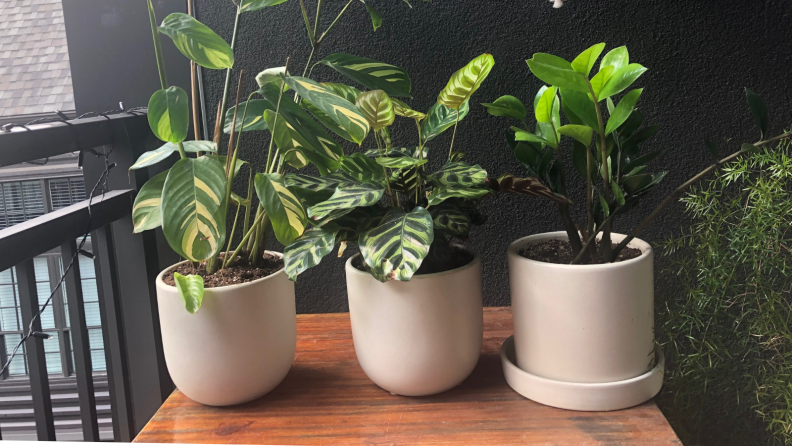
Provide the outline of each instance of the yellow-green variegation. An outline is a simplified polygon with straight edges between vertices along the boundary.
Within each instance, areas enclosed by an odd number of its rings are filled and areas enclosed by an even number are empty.
[[[290,280],[296,281],[298,275],[306,270],[319,264],[322,258],[331,252],[335,245],[337,230],[331,230],[325,227],[315,227],[308,230],[300,237],[292,243],[285,247],[283,259],[285,272]]]
[[[273,173],[269,174],[258,173],[255,177],[255,187],[257,195],[269,218],[278,241],[287,246],[303,234],[307,226],[307,215],[298,197],[286,185],[282,175]]]
[[[411,81],[406,71],[396,66],[361,57],[343,53],[336,53],[328,56],[319,62],[332,68],[354,81],[371,90],[382,90],[392,97],[406,97],[411,98]]]
[[[438,171],[428,176],[428,179],[437,186],[456,187],[483,187],[487,179],[487,172],[478,165],[471,166],[463,162],[449,162]]]
[[[323,125],[334,133],[351,142],[355,142],[352,136],[348,132],[343,129],[323,111],[304,99],[302,99],[300,104],[323,124]],[[358,96],[362,93],[355,88],[343,84],[333,83],[322,83],[321,85],[331,89],[339,96],[354,104]]]
[[[490,193],[491,189],[481,188],[446,187],[435,187],[429,195],[428,200],[429,205],[432,206],[439,204],[450,198],[462,198],[474,200],[482,197]]]
[[[182,13],[172,13],[164,19],[159,29],[161,33],[171,37],[176,47],[187,57],[203,67],[211,69],[224,69],[231,68],[235,60],[231,46],[209,28],[189,15]]]
[[[431,206],[429,211],[433,219],[433,224],[434,230],[443,232],[449,235],[460,237],[466,236],[470,231],[472,223],[470,215],[452,200],[448,200],[436,206]]]
[[[147,116],[150,128],[156,137],[165,142],[180,143],[186,138],[189,124],[189,112],[187,95],[184,90],[175,86],[166,89],[162,89],[155,92],[151,97],[149,103]]]
[[[132,216],[133,224],[135,233],[139,233],[147,230],[154,229],[161,226],[161,202],[163,186],[169,171],[165,171],[149,179],[141,188],[136,197],[133,205]]]
[[[169,244],[179,255],[193,262],[199,262],[210,258],[220,252],[226,236],[225,226],[226,214],[225,192],[226,186],[226,179],[224,167],[218,160],[203,156],[197,159],[187,158],[177,161],[169,171],[163,187],[162,200],[162,227]]]
[[[435,138],[440,134],[454,125],[456,121],[460,121],[469,113],[469,103],[465,102],[456,110],[451,109],[443,104],[437,103],[432,106],[427,113],[426,119],[422,122],[421,131],[421,138],[425,143]],[[459,116],[457,120],[457,113]]]
[[[155,150],[143,153],[128,170],[135,170],[156,164],[163,160],[168,158],[172,154],[178,152],[178,145],[169,142]],[[217,153],[217,147],[215,143],[210,141],[184,141],[183,145],[185,152],[192,153],[200,152]]]
[[[390,209],[379,225],[361,234],[359,241],[360,251],[365,262],[374,273],[378,279],[409,281],[418,269],[428,253],[434,238],[432,218],[427,210],[419,206],[414,208],[409,214],[400,208]]]
[[[337,187],[332,196],[327,200],[308,208],[308,216],[315,220],[319,220],[328,215],[333,211],[351,209],[363,206],[369,206],[378,202],[381,198],[385,190],[385,186],[369,183],[341,183]]]
[[[485,53],[475,58],[464,67],[453,74],[447,85],[439,94],[437,102],[450,108],[456,110],[469,100],[472,95],[480,86],[490,72],[494,65],[494,58],[489,54]]]
[[[394,109],[395,114],[400,116],[414,119],[417,121],[423,120],[426,116],[425,114],[411,109],[409,105],[395,98],[391,98],[393,103]]]
[[[399,169],[420,166],[424,164],[429,161],[426,159],[417,159],[406,155],[401,157],[379,157],[375,159],[376,163],[384,167],[395,169]]]
[[[373,159],[361,153],[354,153],[354,154],[342,157],[339,161],[339,169],[354,178],[359,182],[370,182],[380,185],[385,179],[385,173],[380,165]]]
[[[178,291],[184,302],[186,310],[191,314],[193,314],[200,308],[204,294],[204,286],[203,277],[199,275],[192,275],[184,276],[174,271],[174,280]]]
[[[355,105],[364,115],[373,129],[378,131],[392,125],[395,119],[394,105],[389,96],[382,90],[373,90],[361,94],[357,98]]]

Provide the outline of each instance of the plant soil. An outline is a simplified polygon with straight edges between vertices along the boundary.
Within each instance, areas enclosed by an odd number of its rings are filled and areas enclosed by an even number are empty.
[[[254,281],[266,277],[275,273],[282,269],[284,264],[282,259],[266,252],[257,266],[253,266],[240,256],[230,264],[228,268],[221,269],[212,274],[207,274],[204,262],[196,267],[190,262],[182,264],[173,270],[163,276],[163,282],[168,285],[175,286],[174,272],[184,275],[189,275],[193,274],[203,276],[205,288],[212,288],[230,285],[236,285]]]
[[[550,263],[561,264],[570,264],[574,259],[573,251],[570,244],[567,240],[551,239],[539,243],[528,245],[520,249],[518,253],[523,257],[533,260]],[[620,253],[615,262],[619,262],[632,259],[639,257],[643,253],[637,248],[625,247]],[[601,243],[597,241],[597,251],[601,249]],[[618,243],[611,243],[614,249],[617,247]]]
[[[452,255],[450,260],[441,266],[426,264],[428,263],[422,263],[415,275],[421,275],[438,273],[452,270],[466,265],[473,261],[475,255],[468,251],[460,247],[455,246],[451,246]],[[362,256],[356,256],[352,262],[352,266],[361,271],[367,272],[363,261]]]

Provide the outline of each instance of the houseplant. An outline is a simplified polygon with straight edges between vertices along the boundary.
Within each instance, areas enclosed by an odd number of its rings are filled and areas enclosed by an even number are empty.
[[[518,99],[507,95],[485,105],[491,114],[522,121],[522,127],[513,127],[505,134],[511,150],[530,173],[528,179],[505,175],[490,183],[498,190],[548,198],[556,202],[565,231],[531,236],[515,241],[508,250],[512,303],[515,327],[514,347],[518,369],[513,369],[512,378],[542,382],[526,391],[530,397],[546,404],[574,409],[593,410],[615,409],[637,404],[654,395],[659,390],[662,353],[654,350],[653,317],[653,254],[650,245],[635,238],[664,208],[690,186],[719,165],[779,138],[765,139],[766,123],[759,143],[743,145],[739,151],[712,165],[679,187],[628,235],[611,234],[613,219],[635,207],[662,179],[666,173],[647,173],[647,165],[659,152],[641,153],[639,145],[657,133],[657,126],[643,126],[643,114],[635,107],[643,89],[627,90],[647,69],[630,61],[626,46],[609,51],[600,61],[598,73],[590,77],[591,71],[606,45],[602,42],[587,49],[571,62],[549,54],[537,53],[527,63],[532,74],[549,85],[541,89],[534,100],[535,129],[532,133],[525,122],[525,107]],[[576,225],[570,216],[563,159],[570,159],[575,171],[586,181],[586,225]],[[761,100],[749,92],[749,101],[755,114],[762,116]],[[592,393],[585,398],[567,398],[582,388]],[[561,149],[562,136],[572,140],[572,149]],[[561,126],[561,108],[569,123]],[[557,392],[543,393],[551,385],[557,386]],[[616,105],[615,96],[626,91]]]
[[[469,111],[468,101],[487,76],[495,62],[491,55],[483,54],[455,73],[433,107],[426,114],[413,110],[403,102],[390,96],[404,94],[391,88],[393,83],[368,84],[359,72],[339,71],[365,87],[382,86],[391,90],[376,89],[362,92],[344,85],[344,89],[366,118],[366,125],[370,126],[376,148],[339,158],[337,171],[321,177],[296,174],[286,175],[286,182],[304,202],[312,228],[284,250],[287,275],[294,280],[302,272],[315,265],[337,245],[341,254],[348,243],[357,243],[361,252],[346,262],[347,281],[353,336],[358,360],[369,378],[382,388],[401,395],[425,395],[441,392],[455,386],[468,376],[477,362],[482,340],[482,301],[479,257],[452,241],[466,238],[472,225],[483,222],[476,206],[481,199],[492,192],[486,185],[487,172],[480,167],[460,161],[465,154],[453,150],[457,124]],[[455,132],[448,150],[438,153],[448,161],[438,172],[427,173],[425,167],[430,151],[425,144],[452,126]],[[415,146],[405,147],[392,145],[388,129],[398,115],[415,121],[418,137]],[[297,78],[287,78],[286,82],[299,94],[315,104],[317,87]],[[379,71],[396,72],[396,67],[378,67]]]

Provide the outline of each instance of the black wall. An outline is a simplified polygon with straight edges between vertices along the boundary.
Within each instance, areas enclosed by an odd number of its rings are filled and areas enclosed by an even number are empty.
[[[655,169],[671,171],[654,195],[615,226],[626,232],[676,186],[711,162],[703,143],[707,138],[718,142],[724,152],[737,149],[739,143],[759,139],[745,102],[743,88],[748,86],[764,97],[770,111],[772,132],[779,132],[792,122],[789,87],[792,64],[792,3],[787,0],[569,0],[563,8],[555,9],[545,0],[436,0],[431,3],[413,0],[413,10],[400,0],[370,0],[384,18],[384,25],[375,34],[363,5],[356,1],[320,50],[319,57],[335,52],[347,52],[402,66],[410,73],[413,84],[413,109],[428,110],[452,73],[483,51],[495,55],[496,67],[473,99],[470,115],[460,124],[457,147],[493,174],[508,172],[526,174],[512,157],[502,137],[507,121],[489,116],[479,102],[489,102],[504,94],[513,94],[529,105],[541,82],[531,75],[524,61],[535,52],[547,52],[571,59],[593,43],[607,42],[609,48],[627,44],[632,60],[650,68],[635,85],[646,88],[639,104],[649,123],[659,124],[662,130],[644,150],[664,150],[663,156],[654,162]],[[490,216],[487,224],[472,233],[472,246],[483,256],[485,301],[487,305],[509,305],[506,247],[514,240],[525,235],[561,229],[554,204],[545,201],[506,196],[487,200],[482,209]],[[282,66],[290,55],[294,74],[302,71],[310,49],[297,0],[282,5],[243,15],[235,68],[247,70],[246,91],[255,90],[254,75],[267,67]],[[318,267],[300,276],[297,285],[300,312],[346,311],[343,261],[330,255]],[[230,41],[235,8],[230,1],[196,0],[198,18]],[[681,206],[675,204],[642,235],[648,241],[657,241],[684,223]],[[266,154],[267,134],[244,135],[244,158],[261,167]],[[219,99],[225,73],[206,70],[207,109],[214,110]],[[414,144],[413,128],[408,121],[397,126],[393,142],[402,145]],[[324,28],[346,1],[327,0]],[[319,80],[342,80],[329,68],[317,67],[312,76]],[[429,147],[441,153],[447,150],[451,131],[431,142]],[[313,17],[316,0],[307,0],[309,16]],[[580,183],[572,184],[579,189],[572,199],[581,204]]]

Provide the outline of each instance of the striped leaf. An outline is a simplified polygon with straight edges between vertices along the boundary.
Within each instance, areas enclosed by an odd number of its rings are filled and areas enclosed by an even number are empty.
[[[430,206],[437,205],[450,198],[462,198],[474,200],[482,197],[492,192],[488,189],[480,188],[463,188],[441,187],[435,187],[430,194],[428,198],[428,202]]]
[[[284,257],[283,255],[285,273],[291,281],[296,281],[298,275],[310,268],[319,264],[322,258],[331,252],[335,245],[337,231],[335,231],[325,228],[314,227],[306,231],[303,235],[284,248]]]
[[[196,159],[190,158],[178,160],[170,170],[164,183],[162,197],[162,225],[165,236],[172,249],[184,258],[194,262],[200,262],[217,254],[221,249],[226,236],[225,226],[226,212],[225,194],[226,182],[224,166],[216,160],[204,156]]]
[[[548,187],[543,184],[536,178],[518,178],[510,174],[504,174],[496,180],[491,180],[490,183],[493,189],[500,192],[512,193],[546,198],[559,203],[566,204],[573,204],[568,198],[560,194],[555,193]]]
[[[369,183],[361,183],[355,184],[343,183],[339,184],[332,196],[324,202],[311,206],[308,210],[308,216],[315,220],[319,220],[337,210],[352,209],[358,207],[372,205],[380,201],[386,187]]]
[[[428,211],[421,207],[416,207],[409,214],[400,208],[391,208],[378,226],[371,229],[361,234],[359,241],[361,255],[366,263],[378,279],[393,279],[401,281],[409,281],[418,269],[429,251],[430,246],[434,239],[432,218]]]
[[[441,104],[437,103],[431,107],[427,113],[427,118],[423,121],[421,129],[421,137],[424,142],[430,141],[449,128],[454,125],[457,119],[457,110],[453,110]],[[458,108],[459,122],[469,113],[469,103],[465,102]]]
[[[422,178],[421,172],[417,166],[416,167],[412,167],[400,169],[393,172],[390,178],[390,185],[392,189],[410,196],[413,196],[415,190],[421,182]]]
[[[280,153],[286,163],[298,169],[305,167],[308,163],[308,159],[305,148],[308,144],[301,135],[289,127],[283,116],[278,116],[273,110],[265,110],[263,114],[263,118]]]
[[[418,159],[407,156],[401,157],[380,157],[375,159],[376,163],[384,167],[395,169],[399,169],[419,166],[424,164],[429,160],[425,159]]]
[[[394,109],[395,114],[400,116],[414,119],[418,121],[422,120],[427,116],[423,113],[419,112],[412,109],[405,103],[395,98],[391,98],[393,103]]]
[[[303,98],[301,105],[320,121],[324,126],[343,138],[351,142],[355,142],[351,136],[337,124],[324,112]],[[355,88],[343,84],[331,83],[322,83],[321,85],[329,88],[341,97],[354,104],[361,92]]]
[[[178,145],[169,142],[155,150],[143,153],[128,170],[135,170],[156,164],[167,158],[172,154],[178,152]],[[192,153],[200,152],[217,153],[217,147],[215,143],[210,141],[185,141],[183,144],[185,152]]]
[[[242,0],[240,6],[240,12],[244,12],[255,11],[268,7],[277,5],[285,2],[288,0]]]
[[[165,171],[149,179],[141,188],[136,197],[133,205],[132,214],[134,233],[139,233],[147,230],[154,229],[161,226],[161,212],[162,190],[169,171]]]
[[[266,110],[274,110],[274,107],[271,107],[268,101],[260,99],[254,99],[239,104],[239,110],[236,122],[235,132],[244,131],[267,130],[267,126],[263,118],[263,112]],[[237,107],[231,107],[226,111],[224,123],[224,133],[229,134],[232,130],[232,125],[234,122],[234,114]],[[247,113],[244,112],[247,107]]]
[[[411,81],[405,70],[395,66],[370,59],[343,53],[336,53],[328,56],[319,62],[332,68],[352,80],[371,90],[383,90],[391,97],[406,97],[411,98]]]
[[[453,162],[447,164],[440,170],[428,176],[428,179],[437,186],[444,186],[457,188],[462,187],[483,187],[487,179],[487,172],[478,165],[471,166],[463,162]]]
[[[357,182],[365,182],[382,183],[385,179],[385,173],[381,166],[374,160],[360,153],[356,153],[351,155],[342,157],[339,161],[339,169],[357,180]]]
[[[474,59],[465,66],[453,74],[447,85],[438,96],[437,103],[444,105],[455,110],[460,108],[463,104],[467,102],[472,95],[478,89],[490,72],[494,65],[494,58],[489,54],[485,53]]]
[[[336,238],[336,242],[349,241],[357,244],[360,234],[374,227],[378,226],[383,217],[387,212],[387,208],[375,206],[357,208],[345,215],[328,223],[325,227],[329,230],[337,230]]]
[[[187,95],[184,90],[175,86],[166,89],[162,89],[155,92],[149,100],[147,117],[149,125],[154,135],[162,141],[176,143],[182,142],[186,138],[189,124],[189,112]]]
[[[334,172],[334,173],[320,177],[311,176],[302,174],[286,174],[285,179],[286,185],[291,188],[297,188],[311,191],[334,190],[341,184],[356,184],[356,179],[343,172]]]
[[[204,284],[203,277],[199,275],[192,275],[184,276],[174,271],[174,281],[177,289],[184,302],[186,310],[191,314],[193,314],[200,308],[204,294]]]
[[[393,157],[397,158],[405,156],[413,157],[414,158],[418,158],[419,147],[401,147],[399,148],[392,148],[384,150],[384,157]],[[376,158],[380,157],[382,152],[377,149],[366,150],[365,155],[369,157]],[[423,146],[423,151],[422,158],[427,158],[428,154],[428,148]]]
[[[344,84],[338,83],[324,82],[321,84],[331,89],[338,95],[350,102],[354,104],[357,98],[362,92],[358,89],[354,87]]]
[[[390,130],[386,127],[383,128],[377,131],[377,134],[385,147],[386,148],[391,148],[392,146],[392,142],[390,132]]]
[[[187,14],[181,13],[172,13],[164,19],[159,29],[161,33],[170,37],[178,49],[187,57],[203,67],[211,69],[224,69],[231,68],[234,63],[234,54],[229,44],[208,27]]]
[[[269,216],[277,240],[285,246],[290,244],[304,233],[308,223],[307,216],[299,198],[287,187],[281,174],[264,174],[260,173],[255,175],[255,187],[258,198]]]
[[[457,205],[449,200],[442,203],[437,206],[432,206],[429,211],[433,219],[433,226],[435,230],[440,231],[452,236],[463,237],[467,235],[470,231],[472,222],[470,215]]]
[[[394,107],[392,102],[388,95],[382,90],[373,90],[361,94],[357,99],[355,103],[356,107],[361,111],[368,121],[372,128],[376,131],[383,129],[393,124],[395,117]]]
[[[336,94],[333,90],[307,78],[291,76],[286,78],[287,84],[306,100],[323,112],[334,122],[351,137],[354,142],[360,145],[372,128],[366,118],[356,106]]]

